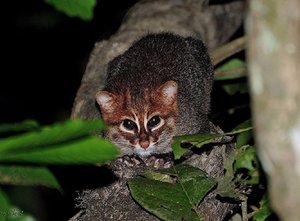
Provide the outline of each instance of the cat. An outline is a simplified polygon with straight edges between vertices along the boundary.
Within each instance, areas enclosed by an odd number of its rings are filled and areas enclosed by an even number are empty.
[[[136,41],[130,48],[121,55],[113,59],[108,65],[107,76],[104,89],[96,93],[96,100],[99,106],[102,117],[107,125],[106,137],[119,147],[124,155],[137,155],[141,157],[147,157],[154,154],[162,154],[171,152],[171,142],[173,137],[177,135],[190,134],[209,131],[209,121],[208,116],[210,108],[211,93],[213,81],[213,67],[207,50],[202,41],[191,37],[183,37],[170,33],[160,33],[158,34],[149,34]]]

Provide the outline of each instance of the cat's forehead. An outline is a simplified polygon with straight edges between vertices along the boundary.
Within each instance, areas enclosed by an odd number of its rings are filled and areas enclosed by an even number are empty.
[[[157,115],[164,116],[168,115],[172,112],[176,112],[176,101],[170,104],[169,101],[170,98],[175,99],[169,94],[174,91],[169,92],[169,90],[165,90],[164,88],[159,90],[159,88],[161,85],[154,87],[142,85],[137,85],[129,87],[123,87],[119,88],[118,92],[114,91],[112,92],[115,96],[115,103],[114,112],[112,115],[118,114],[118,117],[121,117],[123,119],[127,118],[136,119],[136,118],[142,121],[145,119],[147,119],[155,114]],[[172,87],[165,87],[168,89],[172,89]],[[171,85],[169,82],[169,86]]]
[[[123,97],[123,108],[128,110],[130,112],[135,114],[136,115],[143,113],[147,113],[151,109],[150,107],[154,105],[151,98],[151,95],[146,92],[148,91],[144,90],[138,91],[126,90]]]

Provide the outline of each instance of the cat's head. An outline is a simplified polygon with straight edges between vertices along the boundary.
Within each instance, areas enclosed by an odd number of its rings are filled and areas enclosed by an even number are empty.
[[[101,110],[102,117],[107,125],[106,137],[107,137],[120,148],[123,154],[136,154],[140,156],[148,156],[154,153],[166,153],[171,151],[170,145],[172,137],[176,134],[177,103],[177,96],[178,86],[176,82],[172,81],[168,81],[154,89],[143,89],[140,93],[136,94],[129,89],[123,90],[122,94],[116,92],[100,91],[96,94],[96,100]]]

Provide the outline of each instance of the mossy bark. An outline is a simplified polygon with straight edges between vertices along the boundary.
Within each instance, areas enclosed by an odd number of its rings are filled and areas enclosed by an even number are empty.
[[[265,1],[257,0],[250,1],[250,14],[248,20],[249,41],[248,44],[249,49],[248,53],[252,98],[254,120],[255,124],[256,140],[258,144],[258,152],[265,171],[268,177],[269,190],[272,206],[275,211],[282,220],[291,221],[299,220],[300,214],[299,206],[300,204],[300,71],[300,15],[299,11],[300,5],[300,0],[290,0],[288,1],[276,0]]]

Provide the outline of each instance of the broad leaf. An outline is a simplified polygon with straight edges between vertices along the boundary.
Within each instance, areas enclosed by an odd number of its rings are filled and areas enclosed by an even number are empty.
[[[129,181],[129,187],[132,195],[137,202],[144,208],[164,220],[177,221],[185,220],[194,221],[204,220],[196,207],[205,196],[215,185],[215,181],[207,176],[204,172],[196,168],[186,165],[182,165],[177,165],[171,168],[158,171],[158,173],[175,177],[175,180],[171,178],[175,182],[164,182],[157,180],[149,179],[142,177],[135,178]]]
[[[158,172],[156,171],[149,170],[145,172],[142,175],[143,177],[154,180],[161,181],[161,182],[174,183],[175,181],[173,177],[169,174],[165,174],[159,171]]]
[[[3,152],[16,150],[14,151],[21,151],[26,149],[27,151],[30,149],[32,150],[36,148],[38,149],[42,146],[52,145],[77,139],[88,135],[92,132],[99,131],[103,129],[104,125],[102,121],[95,120],[94,121],[71,120],[61,123],[57,123],[51,126],[46,126],[37,131],[28,132],[23,134],[6,138],[0,139],[0,156],[2,151]]]
[[[33,150],[23,151],[25,150],[17,151],[12,151],[0,152],[0,162],[22,162],[42,164],[83,164],[100,163],[104,163],[109,160],[116,158],[119,153],[118,149],[114,145],[107,141],[103,139],[96,137],[88,137],[82,139],[49,146],[51,147],[46,147],[34,148]]]
[[[116,157],[119,152],[116,147],[105,139],[99,137],[91,136],[90,133],[101,130],[105,127],[101,121],[90,121],[74,120],[63,123],[54,124],[53,126],[43,127],[40,131],[28,132],[21,135],[13,136],[0,140],[0,162],[23,162],[45,164],[78,164],[103,163]]]
[[[77,16],[84,20],[88,21],[92,19],[93,17],[93,10],[96,4],[96,0],[45,0],[45,2],[46,2],[54,7],[59,11],[64,13],[71,17]]]
[[[2,189],[0,187],[0,221],[6,221],[7,219],[8,213],[11,206],[8,198]]]
[[[175,159],[178,159],[186,153],[191,149],[191,146],[187,147],[182,147],[183,142],[184,143],[189,143],[193,145],[194,147],[201,148],[204,144],[214,143],[216,138],[228,135],[232,135],[241,133],[252,130],[252,128],[250,120],[249,120],[239,125],[230,132],[229,132],[222,134],[204,134],[186,135],[178,136],[174,137],[172,143],[172,147]]]
[[[197,134],[195,135],[186,135],[174,137],[172,142],[172,146],[174,154],[175,159],[178,159],[187,152],[188,152],[190,148],[186,148],[182,147],[182,143],[189,143],[199,148],[206,144],[211,143],[218,137],[223,136],[223,134]]]
[[[246,131],[241,133],[237,135],[236,140],[236,146],[238,149],[244,146],[245,145],[249,145],[249,141],[251,140],[252,136],[252,134],[250,130],[248,131]]]
[[[25,213],[17,207],[11,204],[11,203],[7,196],[1,188],[0,189],[0,221],[35,221],[37,220],[30,215],[26,213]]]
[[[235,161],[233,165],[235,172],[239,169],[247,169],[248,178],[245,181],[246,183],[251,185],[260,183],[259,182],[260,173],[259,170],[259,161],[257,157],[256,152],[253,146],[245,146],[237,150],[237,154]]]
[[[251,120],[247,120],[242,123],[236,126],[231,132],[230,132],[226,134],[234,133],[232,134],[239,133],[251,130],[253,127],[252,128],[252,124]]]
[[[19,123],[7,124],[0,124],[0,133],[7,132],[14,132],[25,131],[29,130],[36,129],[40,126],[39,125],[36,121],[32,120],[26,120],[24,121]]]
[[[40,185],[61,190],[61,188],[56,179],[50,171],[45,167],[26,166],[22,166],[12,165],[14,166],[1,165],[0,168],[0,183],[2,184],[17,185]]]
[[[256,221],[265,221],[267,217],[268,218],[272,213],[272,212],[270,208],[269,201],[268,197],[265,194],[264,196],[260,202],[259,201],[260,206],[259,210],[253,215],[253,220]]]
[[[253,165],[257,163],[256,154],[254,149],[252,146],[248,146],[241,154],[240,153],[236,160],[234,164],[234,169],[236,170],[242,168],[248,169],[250,171],[254,170],[257,165]]]

